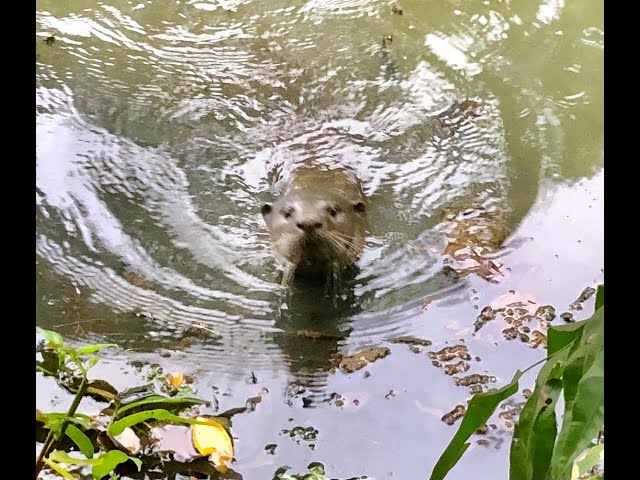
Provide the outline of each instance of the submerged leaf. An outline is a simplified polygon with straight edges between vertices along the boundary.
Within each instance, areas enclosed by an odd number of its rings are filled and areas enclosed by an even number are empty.
[[[192,439],[194,446],[199,453],[204,456],[208,456],[219,472],[224,473],[227,468],[226,463],[232,460],[234,454],[232,441],[226,429],[219,423],[212,418],[197,417],[197,420],[207,422],[209,425],[194,425],[192,428]]]

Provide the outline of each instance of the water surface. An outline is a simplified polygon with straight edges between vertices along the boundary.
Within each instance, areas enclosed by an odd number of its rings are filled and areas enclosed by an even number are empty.
[[[425,478],[455,430],[439,419],[470,393],[433,365],[425,352],[464,341],[474,358],[468,373],[489,373],[501,384],[544,353],[503,337],[504,322],[497,320],[473,335],[475,321],[482,307],[523,299],[565,311],[583,288],[603,280],[603,6],[584,1],[500,2],[402,1],[402,15],[392,14],[393,2],[356,0],[294,1],[58,2],[42,0],[37,3],[36,74],[36,253],[38,326],[56,329],[77,342],[115,341],[123,348],[110,354],[96,372],[117,385],[134,384],[127,363],[136,358],[193,374],[203,398],[216,394],[224,411],[267,387],[269,393],[255,412],[233,419],[238,461],[233,467],[247,479],[268,479],[279,465],[290,465],[301,472],[310,461],[323,461],[334,478],[365,474],[378,478]],[[261,203],[272,200],[277,179],[299,163],[349,167],[356,171],[371,199],[371,228],[351,308],[333,308],[313,290],[299,289],[286,306],[260,212]],[[493,283],[473,274],[453,283],[440,277],[447,241],[441,227],[447,212],[482,208],[505,237],[490,257],[501,271]],[[507,427],[487,447],[474,444],[450,478],[466,478],[482,470],[488,478],[506,478],[509,440]],[[392,355],[368,367],[371,377],[330,371],[336,356],[374,345],[390,346]],[[293,425],[290,419],[321,431],[313,449],[278,434]],[[402,334],[431,339],[433,345],[418,354],[388,340]],[[57,387],[37,378],[37,404],[46,409]],[[321,401],[335,391],[349,400],[344,408]],[[334,339],[313,340],[298,335],[300,330],[323,331]],[[306,385],[307,392],[288,399],[291,381]],[[274,457],[263,450],[268,443],[279,444]],[[314,408],[302,408],[304,396],[315,398]],[[174,352],[168,359],[158,355],[159,347]],[[587,318],[590,304],[575,317]],[[259,384],[247,381],[253,371]]]

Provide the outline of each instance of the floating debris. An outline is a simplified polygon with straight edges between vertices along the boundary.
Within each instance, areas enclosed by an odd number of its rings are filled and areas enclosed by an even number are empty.
[[[582,304],[597,292],[593,287],[586,287],[582,292],[576,300],[569,305],[570,309],[579,311],[583,309]]]
[[[426,354],[432,359],[436,359],[445,362],[452,360],[456,358],[460,358],[464,360],[471,360],[471,356],[468,351],[468,347],[464,345],[456,345],[458,346],[445,347],[439,351],[435,352],[431,351]]]
[[[449,425],[453,425],[459,418],[463,417],[466,412],[466,408],[462,405],[457,405],[453,410],[445,414],[441,419],[445,423]]]
[[[352,355],[338,358],[338,366],[344,373],[352,373],[365,367],[367,364],[372,363],[379,359],[383,358],[390,354],[390,349],[386,347],[374,347],[356,353]]]

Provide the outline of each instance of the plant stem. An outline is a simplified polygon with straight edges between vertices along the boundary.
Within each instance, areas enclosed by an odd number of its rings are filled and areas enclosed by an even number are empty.
[[[69,418],[75,415],[77,409],[87,389],[88,383],[87,377],[83,375],[82,381],[71,405],[67,413],[67,416],[62,423],[60,433],[60,440],[64,436],[67,426],[69,423]],[[56,441],[54,432],[50,430],[46,438],[40,453],[36,462],[36,480],[44,465],[44,460],[49,454]]]

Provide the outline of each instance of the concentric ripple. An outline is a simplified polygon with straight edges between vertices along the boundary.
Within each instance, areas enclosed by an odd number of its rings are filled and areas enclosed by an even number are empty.
[[[453,284],[441,276],[444,236],[440,227],[444,210],[474,208],[512,213],[512,142],[527,142],[539,149],[557,149],[553,119],[561,108],[578,108],[591,99],[585,92],[569,93],[563,105],[549,105],[547,131],[541,136],[528,130],[509,136],[504,120],[504,101],[491,85],[504,72],[500,45],[518,26],[506,4],[488,16],[467,12],[455,35],[446,35],[429,25],[428,16],[413,8],[413,16],[393,16],[387,1],[352,0],[272,1],[103,2],[96,3],[44,1],[38,4],[36,113],[37,131],[36,255],[48,273],[38,275],[44,291],[54,283],[74,285],[87,297],[84,308],[110,312],[129,346],[159,330],[169,344],[192,326],[210,332],[216,340],[202,340],[196,353],[211,362],[268,364],[297,363],[294,331],[319,328],[344,334],[317,355],[322,359],[309,371],[323,371],[336,351],[349,342],[372,343],[404,330],[425,297],[455,299],[462,284]],[[349,167],[356,171],[372,201],[372,223],[353,309],[333,313],[329,323],[302,300],[292,306],[282,290],[258,207],[299,164]],[[546,100],[529,94],[527,82],[505,71],[504,82],[521,94],[523,110]],[[590,29],[581,37],[586,48],[600,43],[598,32]],[[53,312],[39,320],[44,326],[60,323]],[[504,228],[511,230],[525,212],[520,211]],[[552,23],[558,19],[546,11],[544,18]],[[537,169],[543,159],[531,158]]]

